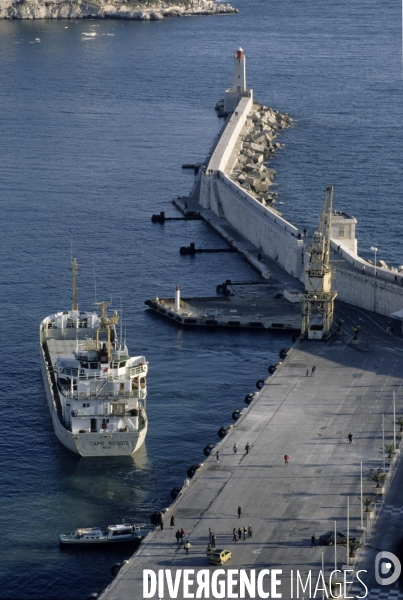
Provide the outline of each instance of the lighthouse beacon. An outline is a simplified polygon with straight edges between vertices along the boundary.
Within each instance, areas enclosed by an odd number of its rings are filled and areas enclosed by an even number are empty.
[[[242,96],[250,96],[253,90],[247,90],[246,85],[246,58],[242,48],[238,48],[234,56],[234,76],[232,89],[226,90],[224,100],[224,113],[228,114],[234,111],[239,101]]]

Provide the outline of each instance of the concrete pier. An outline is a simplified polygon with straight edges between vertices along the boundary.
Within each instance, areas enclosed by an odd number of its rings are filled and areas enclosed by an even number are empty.
[[[145,301],[145,304],[159,314],[181,325],[203,326],[210,327],[235,327],[255,329],[263,329],[301,331],[301,318],[300,295],[302,291],[302,285],[298,282],[292,281],[285,283],[272,278],[268,282],[262,283],[247,282],[241,283],[225,283],[216,287],[221,290],[221,295],[212,297],[181,298],[180,303],[176,303],[176,298],[157,298]]]
[[[395,391],[397,416],[403,413],[402,373],[403,365],[403,339],[385,333],[390,322],[386,318],[338,303],[336,317],[344,320],[341,335],[335,336],[328,342],[298,342],[224,439],[219,441],[211,454],[165,515],[164,530],[154,532],[147,537],[139,549],[101,596],[102,600],[143,598],[143,569],[170,569],[173,576],[180,569],[195,569],[195,574],[202,569],[214,571],[205,554],[210,527],[217,534],[217,547],[232,550],[232,559],[222,567],[226,569],[281,569],[279,593],[290,599],[291,570],[306,575],[311,569],[314,582],[320,568],[323,550],[326,578],[335,567],[334,547],[310,547],[312,534],[319,536],[333,529],[335,519],[339,530],[346,531],[347,497],[350,505],[350,534],[360,539],[360,464],[362,460],[364,476],[364,496],[374,495],[376,484],[368,479],[369,471],[383,466],[382,414],[385,420],[385,444],[393,439],[392,397]],[[253,538],[232,542],[232,530],[250,524],[254,527]],[[176,542],[175,531],[182,526],[192,546],[188,555]],[[346,546],[337,547],[337,569],[346,563]],[[352,330],[358,324],[362,327],[357,344],[352,342]],[[353,580],[357,595],[363,596],[363,589],[351,573],[347,580]],[[171,514],[175,515],[175,529],[168,526]],[[252,447],[249,455],[243,450],[248,442]],[[235,441],[240,449],[237,455],[232,451]],[[284,454],[290,455],[288,467],[284,463]],[[176,598],[184,598],[182,585]],[[353,435],[352,445],[346,438],[351,431]],[[171,598],[165,586],[164,599]],[[382,496],[374,496],[379,506]],[[161,509],[166,507],[150,507],[150,511]],[[237,511],[241,505],[241,519]],[[398,590],[393,597],[400,598]],[[215,451],[219,449],[219,462]],[[360,576],[365,583],[365,573]]]

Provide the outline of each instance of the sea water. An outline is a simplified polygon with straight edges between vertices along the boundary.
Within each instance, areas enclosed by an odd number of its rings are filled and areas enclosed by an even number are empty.
[[[170,199],[190,192],[194,174],[181,170],[181,164],[201,161],[206,156],[222,125],[213,107],[232,82],[234,51],[242,45],[247,57],[247,79],[257,100],[292,116],[295,126],[282,132],[280,141],[285,143],[274,162],[280,211],[299,228],[316,226],[327,184],[335,185],[334,206],[356,216],[360,254],[371,257],[370,245],[378,246],[378,257],[398,267],[403,260],[399,226],[402,219],[402,82],[400,6],[372,0],[355,4],[342,0],[329,3],[236,0],[240,15],[171,19],[155,22],[81,21],[0,22],[1,243],[1,288],[2,362],[0,417],[2,449],[0,499],[0,599],[81,599],[104,588],[111,581],[110,566],[130,556],[128,550],[60,551],[57,537],[79,526],[105,525],[123,521],[146,522],[154,511],[169,507],[171,488],[182,485],[188,467],[203,460],[203,446],[218,442],[217,429],[230,423],[232,410],[243,407],[243,399],[290,340],[290,335],[251,331],[181,329],[147,311],[144,299],[174,295],[175,284],[184,295],[214,295],[216,285],[226,280],[261,279],[238,254],[179,256],[179,247],[194,241],[198,247],[226,247],[204,222],[167,222],[163,226],[150,223],[153,212],[177,216]],[[48,314],[71,307],[71,257],[79,261],[78,298],[80,309],[90,309],[94,300],[111,300],[113,309],[124,307],[121,334],[133,354],[144,354],[149,361],[148,398],[149,429],[145,446],[131,458],[81,459],[62,447],[53,432],[40,373],[39,322]]]

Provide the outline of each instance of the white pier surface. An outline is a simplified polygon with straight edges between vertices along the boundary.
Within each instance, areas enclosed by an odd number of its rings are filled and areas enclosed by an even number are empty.
[[[350,534],[358,537],[362,534],[355,529],[360,525],[360,464],[362,460],[364,477],[364,497],[374,493],[375,484],[368,479],[369,470],[383,465],[382,414],[385,415],[385,444],[393,441],[393,391],[396,395],[396,415],[401,417],[403,409],[403,339],[386,333],[387,318],[339,303],[336,316],[344,320],[342,336],[335,336],[327,343],[310,341],[298,342],[225,438],[219,441],[213,452],[166,514],[164,529],[151,533],[101,596],[102,600],[130,600],[143,598],[143,569],[169,569],[174,577],[176,569],[241,569],[282,569],[280,592],[283,598],[290,598],[290,569],[318,573],[324,553],[326,575],[334,569],[334,547],[319,547],[318,536],[334,528],[334,519],[341,530],[346,530],[347,496],[350,503]],[[205,553],[210,527],[217,535],[216,547],[232,550],[232,559],[222,567],[210,566]],[[253,538],[232,543],[232,529],[253,525]],[[182,526],[192,546],[188,555],[176,542],[175,531]],[[337,568],[346,563],[346,546],[337,547]],[[352,344],[352,326],[360,325],[359,344]],[[318,547],[311,548],[310,537],[316,535]],[[169,522],[171,514],[175,514],[175,528],[170,528]],[[306,376],[306,372],[316,365],[315,376]],[[243,452],[247,442],[251,445],[250,455]],[[353,432],[353,444],[347,442],[348,432]],[[289,466],[284,465],[284,454],[290,455]],[[234,454],[232,448],[236,441],[240,453]],[[242,508],[241,519],[237,515],[238,505]],[[184,598],[182,585],[177,598]],[[164,507],[152,506],[149,513]],[[165,588],[164,599],[171,598]],[[215,453],[217,448],[220,454],[218,463]],[[363,595],[362,586],[356,595]],[[196,592],[196,584],[189,590]]]

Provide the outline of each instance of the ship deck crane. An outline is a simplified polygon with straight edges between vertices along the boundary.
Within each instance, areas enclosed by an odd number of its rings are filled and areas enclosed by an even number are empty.
[[[302,320],[301,333],[302,338],[327,340],[331,336],[334,311],[334,301],[337,296],[337,291],[332,290],[332,275],[330,263],[330,248],[331,226],[333,191],[333,186],[327,186],[325,197],[319,221],[318,229],[314,234],[310,254],[310,260],[305,270],[305,293],[301,295]]]

